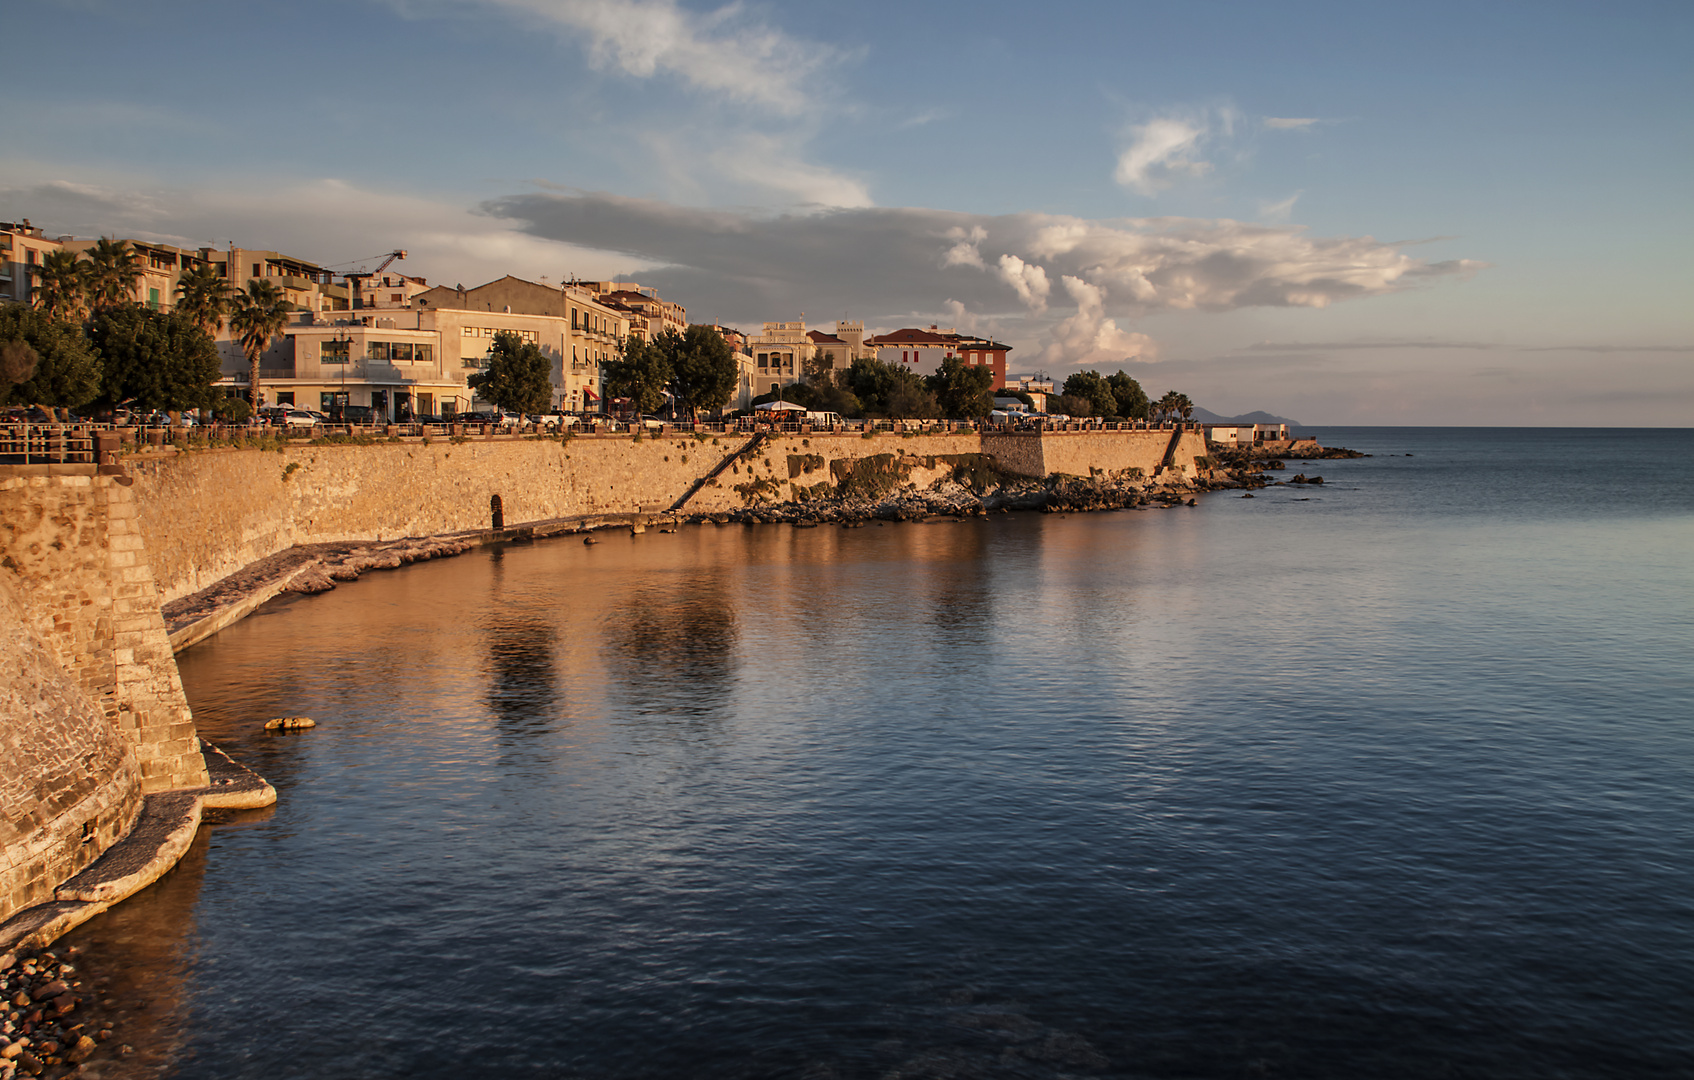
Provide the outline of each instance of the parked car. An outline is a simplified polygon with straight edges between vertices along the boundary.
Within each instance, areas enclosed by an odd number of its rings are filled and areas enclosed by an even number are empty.
[[[523,421],[523,417],[517,414],[504,412],[499,410],[481,411],[459,415],[454,421],[469,424],[486,424],[499,427],[518,427]]]
[[[272,406],[262,410],[261,415],[268,424],[290,428],[311,428],[320,421],[309,411],[291,406]]]
[[[648,414],[643,414],[630,423],[632,427],[639,426],[651,429],[658,429],[669,423],[675,422],[660,417]]]
[[[537,419],[538,425],[545,430],[554,431],[581,426],[582,418],[576,414],[556,410],[550,413],[544,414]]]

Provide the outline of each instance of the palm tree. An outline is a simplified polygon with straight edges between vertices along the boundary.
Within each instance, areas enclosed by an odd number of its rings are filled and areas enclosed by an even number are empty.
[[[185,272],[180,276],[177,286],[176,310],[190,318],[197,327],[211,337],[224,327],[226,317],[235,306],[237,295],[231,285],[208,264],[202,263]]]
[[[247,291],[239,295],[237,310],[229,320],[231,328],[239,335],[240,344],[249,363],[249,401],[255,413],[261,406],[260,357],[287,322],[294,305],[283,297],[279,288],[268,280],[256,279],[248,282]]]
[[[86,272],[88,264],[80,262],[77,254],[71,251],[57,250],[45,254],[40,266],[33,271],[37,281],[32,291],[32,304],[50,318],[74,321],[83,313],[86,296]]]
[[[143,274],[141,257],[128,242],[101,237],[88,252],[90,265],[87,271],[87,290],[92,307],[118,306],[134,301],[136,286]]]

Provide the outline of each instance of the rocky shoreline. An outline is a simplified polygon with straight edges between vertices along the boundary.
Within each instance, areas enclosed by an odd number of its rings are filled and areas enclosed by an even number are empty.
[[[0,992],[5,998],[4,1022],[0,1022],[0,1080],[11,1080],[19,1076],[55,1078],[85,1072],[82,1065],[94,1059],[124,1057],[134,1052],[133,1048],[117,1041],[120,1020],[113,1012],[116,1000],[104,997],[106,981],[82,969],[75,946],[59,950],[32,950],[0,956]]]

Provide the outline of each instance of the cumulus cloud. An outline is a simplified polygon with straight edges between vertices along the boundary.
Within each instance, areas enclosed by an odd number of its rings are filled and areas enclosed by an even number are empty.
[[[955,299],[950,298],[943,303],[943,310],[948,324],[967,333],[976,333],[981,322],[980,318],[975,314],[970,312],[963,303]]]
[[[583,44],[593,65],[642,79],[668,74],[693,88],[727,99],[752,104],[779,114],[792,115],[810,110],[815,104],[807,84],[819,70],[842,59],[842,52],[824,43],[800,40],[748,16],[740,4],[731,4],[703,14],[692,12],[673,0],[484,0],[488,5],[517,13],[554,29],[571,42]]]
[[[693,313],[747,325],[787,310],[834,310],[888,329],[910,324],[912,311],[941,312],[945,299],[1003,321],[1009,342],[1020,348],[1058,346],[1065,357],[1118,353],[1111,361],[1154,355],[1151,343],[1132,334],[1133,319],[1166,311],[1226,312],[1246,307],[1314,307],[1397,292],[1475,269],[1480,263],[1424,261],[1370,237],[1313,237],[1297,226],[1186,218],[1096,219],[1033,213],[988,216],[922,208],[866,208],[778,214],[699,209],[604,193],[540,193],[511,195],[485,204],[485,212],[534,236],[627,255],[649,265],[640,279],[688,305]],[[1052,310],[1052,282],[1058,281],[1077,311],[1062,317]]]
[[[1102,289],[1079,277],[1063,275],[1060,282],[1077,306],[1076,313],[1064,319],[1054,326],[1040,358],[1043,364],[1051,367],[1072,366],[1081,367],[1107,365],[1133,360],[1154,361],[1158,359],[1157,345],[1148,335],[1120,329],[1115,320],[1104,314],[1105,294]]]
[[[1002,254],[998,261],[998,275],[1010,285],[1024,303],[1033,311],[1042,311],[1046,308],[1050,285],[1044,268],[1036,264],[1027,264],[1015,254]]]
[[[948,230],[946,234],[947,239],[957,241],[943,255],[942,266],[972,266],[982,269],[986,269],[979,246],[987,237],[987,232],[979,226],[973,226],[968,229],[957,227]]]

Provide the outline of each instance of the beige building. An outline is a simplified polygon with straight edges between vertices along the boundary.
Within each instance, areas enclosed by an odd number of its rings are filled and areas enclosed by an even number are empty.
[[[419,294],[412,309],[299,316],[261,359],[261,392],[268,403],[288,403],[333,414],[336,404],[370,408],[377,421],[470,411],[488,407],[466,386],[466,377],[486,367],[496,334],[506,330],[537,346],[552,363],[553,407],[575,412],[600,410],[604,396],[602,365],[615,354],[629,330],[627,318],[587,296],[509,279],[554,294],[543,298],[552,313],[493,310],[491,299],[481,308],[442,306],[437,301],[464,301],[473,290],[433,289]],[[246,361],[235,343],[222,343],[225,386],[244,391],[248,376]]]
[[[53,238],[46,237],[42,229],[32,225],[28,218],[16,223],[0,222],[0,302],[29,303],[34,282],[33,275],[48,253],[61,250],[64,244],[75,239],[69,236]]]
[[[863,322],[837,321],[834,334],[808,329],[804,321],[766,322],[762,333],[750,339],[749,346],[756,385],[755,396],[792,384],[805,376],[807,362],[815,360],[826,370],[846,370],[855,359],[872,354],[866,349]]]
[[[631,335],[649,342],[665,331],[681,335],[688,326],[686,311],[683,305],[663,300],[654,289],[632,282],[572,282],[573,286],[587,290],[602,303],[629,313]]]
[[[248,281],[261,278],[277,285],[282,295],[300,310],[315,312],[349,309],[348,287],[320,265],[270,250],[235,248],[184,248],[142,240],[126,240],[139,257],[142,272],[133,295],[136,301],[154,310],[169,311],[175,306],[177,283],[184,272],[198,265],[210,265],[237,290],[244,290]],[[34,274],[49,251],[66,250],[83,256],[98,241],[67,236],[48,238],[26,219],[19,223],[0,223],[0,302],[30,303]]]

